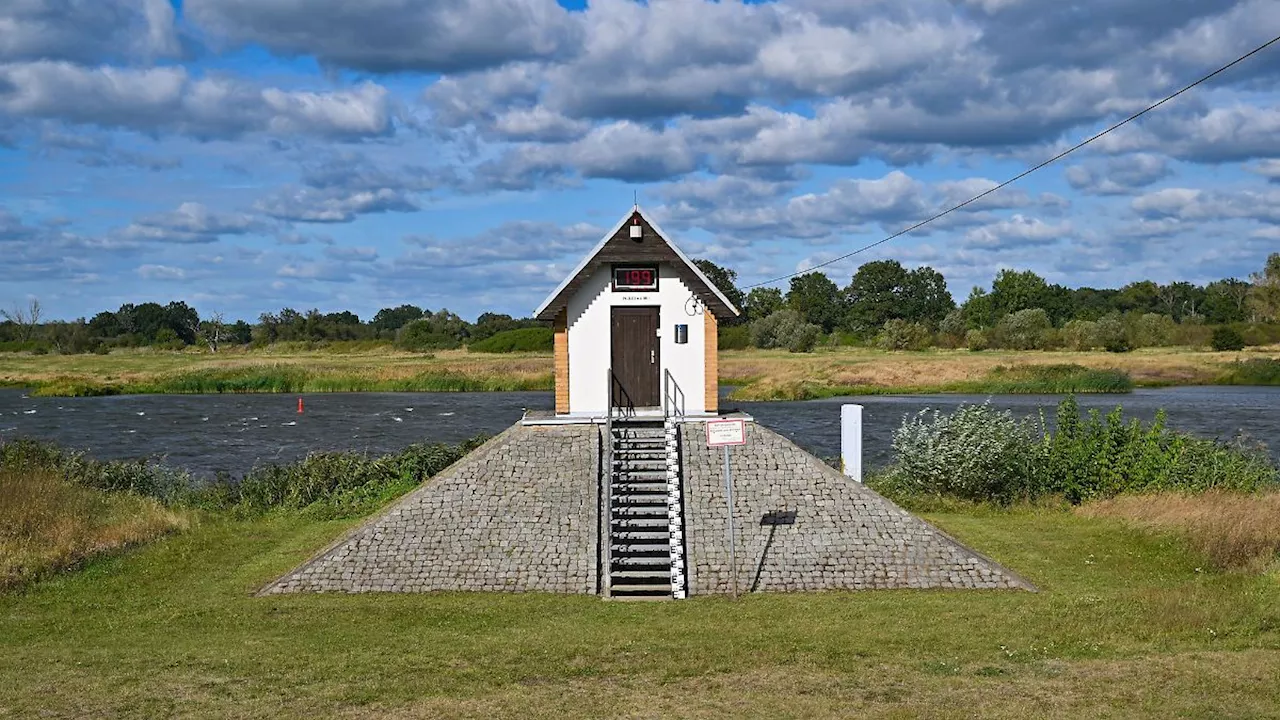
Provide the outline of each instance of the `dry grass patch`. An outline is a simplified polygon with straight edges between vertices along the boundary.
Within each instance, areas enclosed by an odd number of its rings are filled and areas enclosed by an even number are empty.
[[[166,533],[187,528],[190,520],[186,515],[165,508],[153,500],[123,493],[108,493],[76,485],[50,472],[0,469],[0,591],[15,587],[54,570],[70,567],[92,556],[148,541]]]
[[[1083,516],[1117,518],[1141,528],[1177,534],[1185,538],[1195,550],[1204,554],[1220,569],[1260,572],[1280,568],[1280,492],[1253,494],[1225,492],[1209,492],[1196,495],[1168,494],[1122,496],[1081,506],[1076,511]]]

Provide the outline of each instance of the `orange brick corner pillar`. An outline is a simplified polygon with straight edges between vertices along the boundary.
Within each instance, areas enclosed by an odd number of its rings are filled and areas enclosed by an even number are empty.
[[[716,317],[708,310],[703,311],[705,325],[704,340],[704,385],[705,391],[704,408],[707,413],[718,413],[718,323]]]
[[[567,323],[567,309],[562,309],[553,321],[554,343],[554,378],[555,412],[559,414],[566,414],[570,413],[569,394],[569,357]]]

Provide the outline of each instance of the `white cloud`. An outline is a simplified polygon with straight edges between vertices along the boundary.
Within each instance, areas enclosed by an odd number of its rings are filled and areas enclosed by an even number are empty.
[[[140,69],[108,67],[86,68],[63,62],[41,61],[0,65],[0,111],[19,117],[59,119],[69,123],[152,132],[175,132],[199,138],[228,138],[254,132],[346,139],[384,135],[392,132],[395,110],[386,88],[365,82],[350,89],[326,92],[290,91],[261,87],[226,77],[192,78],[181,66]]]
[[[145,264],[138,267],[136,271],[139,276],[145,280],[156,280],[160,281],[177,280],[184,280],[187,276],[186,271],[181,268],[177,267],[155,264]]]

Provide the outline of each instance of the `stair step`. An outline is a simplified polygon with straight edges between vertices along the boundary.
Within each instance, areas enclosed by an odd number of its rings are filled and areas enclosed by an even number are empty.
[[[653,566],[670,567],[670,557],[661,557],[639,556],[637,557],[613,557],[613,564],[625,566]]]
[[[619,511],[623,507],[633,509],[638,512],[626,513],[616,513],[620,515],[645,515],[649,516],[659,514],[666,516],[668,509],[665,498],[653,495],[645,497],[626,495],[618,495],[611,498],[616,505],[621,507],[614,509]]]
[[[611,525],[617,528],[624,528],[624,533],[626,528],[653,527],[659,527],[665,530],[669,525],[669,519],[665,516],[658,518],[615,518],[611,520]]]
[[[645,469],[658,470],[665,470],[667,466],[667,460],[663,457],[648,457],[632,458],[613,458],[612,465],[615,471],[622,469],[647,470]]]
[[[660,585],[613,585],[612,590],[613,596],[621,600],[639,600],[643,598],[647,600],[669,600],[671,596],[671,588]]]
[[[666,529],[658,531],[618,530],[614,530],[611,535],[611,539],[615,541],[634,541],[645,540],[669,542],[670,538],[670,533]]]
[[[638,512],[626,513],[616,513],[611,517],[619,517],[640,515],[645,516],[658,516],[667,517],[669,510],[665,497],[653,495],[642,497],[628,495],[620,495],[611,497],[617,509],[624,507],[636,510]]]
[[[666,481],[626,480],[612,482],[611,487],[616,494],[633,493],[666,493],[668,486]]]
[[[671,575],[670,570],[615,570],[610,573],[611,579],[621,579],[633,581],[654,580],[670,581]]]

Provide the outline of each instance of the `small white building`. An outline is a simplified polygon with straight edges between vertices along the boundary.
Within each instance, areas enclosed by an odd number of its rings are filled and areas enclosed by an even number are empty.
[[[653,415],[706,416],[718,410],[718,321],[738,316],[739,310],[637,206],[606,234],[534,313],[536,318],[554,323],[555,407],[558,416],[600,417],[614,407],[639,416]]]

